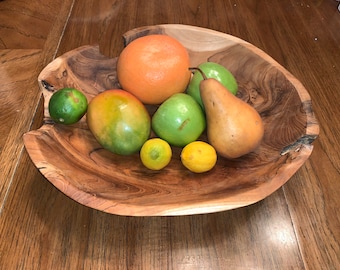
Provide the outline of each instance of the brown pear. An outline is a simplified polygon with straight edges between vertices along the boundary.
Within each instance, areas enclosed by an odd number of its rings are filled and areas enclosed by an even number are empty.
[[[209,143],[213,146],[220,155],[227,158],[237,158],[253,151],[259,146],[264,134],[264,126],[260,115],[252,106],[234,95],[229,91],[218,81],[212,78],[201,80],[200,89],[201,98],[205,108],[207,123],[207,134]]]

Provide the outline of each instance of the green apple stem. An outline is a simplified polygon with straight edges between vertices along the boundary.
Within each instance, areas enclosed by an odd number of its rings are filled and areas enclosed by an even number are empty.
[[[204,80],[207,80],[208,78],[202,70],[198,67],[189,67],[189,70],[192,71],[199,71],[201,74]]]

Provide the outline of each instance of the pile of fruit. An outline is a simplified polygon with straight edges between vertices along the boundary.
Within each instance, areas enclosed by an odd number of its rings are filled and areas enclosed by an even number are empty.
[[[261,118],[257,111],[247,103],[236,97],[238,86],[235,78],[227,69],[217,63],[209,62],[202,63],[197,67],[191,67],[188,52],[184,46],[174,38],[164,35],[150,35],[135,39],[125,47],[118,58],[117,67],[117,76],[122,89],[110,89],[98,94],[89,103],[81,90],[66,88],[55,92],[50,99],[49,106],[50,117],[57,123],[66,124],[73,124],[80,120],[85,114],[89,129],[102,147],[118,155],[131,155],[139,152],[141,162],[148,168],[152,170],[160,170],[168,165],[172,157],[172,147],[182,147],[180,159],[184,166],[193,172],[199,173],[211,170],[216,164],[218,155],[227,158],[237,158],[255,150],[262,140],[264,129]],[[207,141],[199,140],[204,131],[207,135]],[[157,108],[151,114],[146,107],[151,106]]]

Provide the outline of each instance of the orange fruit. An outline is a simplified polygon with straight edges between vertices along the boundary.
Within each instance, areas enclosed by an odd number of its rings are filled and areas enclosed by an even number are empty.
[[[160,104],[175,93],[184,92],[191,78],[191,73],[189,69],[190,63],[189,55],[187,50],[179,41],[172,37],[165,35],[148,35],[136,39],[129,43],[122,51],[118,59],[117,66],[117,72],[118,80],[123,89],[133,94],[141,101],[146,104]]]

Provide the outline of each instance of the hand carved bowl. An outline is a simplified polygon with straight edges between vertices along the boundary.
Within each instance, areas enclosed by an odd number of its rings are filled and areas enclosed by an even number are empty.
[[[245,41],[227,34],[192,26],[167,24],[138,28],[123,34],[125,45],[138,37],[151,34],[165,34],[176,38],[186,47],[190,55],[192,67],[206,61],[212,61],[222,64],[232,72],[238,81],[239,87],[238,97],[252,104],[260,114],[265,126],[265,137],[256,151],[237,159],[230,160],[220,157],[214,169],[207,173],[195,174],[185,169],[180,160],[180,149],[174,147],[172,161],[165,169],[158,171],[147,170],[141,163],[138,154],[130,156],[119,156],[109,152],[101,147],[88,129],[85,117],[77,124],[70,126],[55,124],[51,121],[47,108],[50,97],[53,92],[64,87],[73,87],[83,90],[89,101],[97,94],[108,89],[120,87],[116,77],[116,62],[118,58],[109,58],[101,54],[97,46],[84,46],[66,53],[47,65],[39,75],[38,82],[44,97],[44,121],[42,127],[24,134],[24,144],[34,164],[39,170],[55,187],[68,196],[83,205],[112,214],[131,216],[165,216],[198,214],[222,211],[250,205],[264,199],[285,184],[310,156],[313,148],[312,143],[318,135],[319,127],[312,110],[311,100],[307,91],[295,77],[260,49]],[[148,108],[151,112],[156,108]]]

